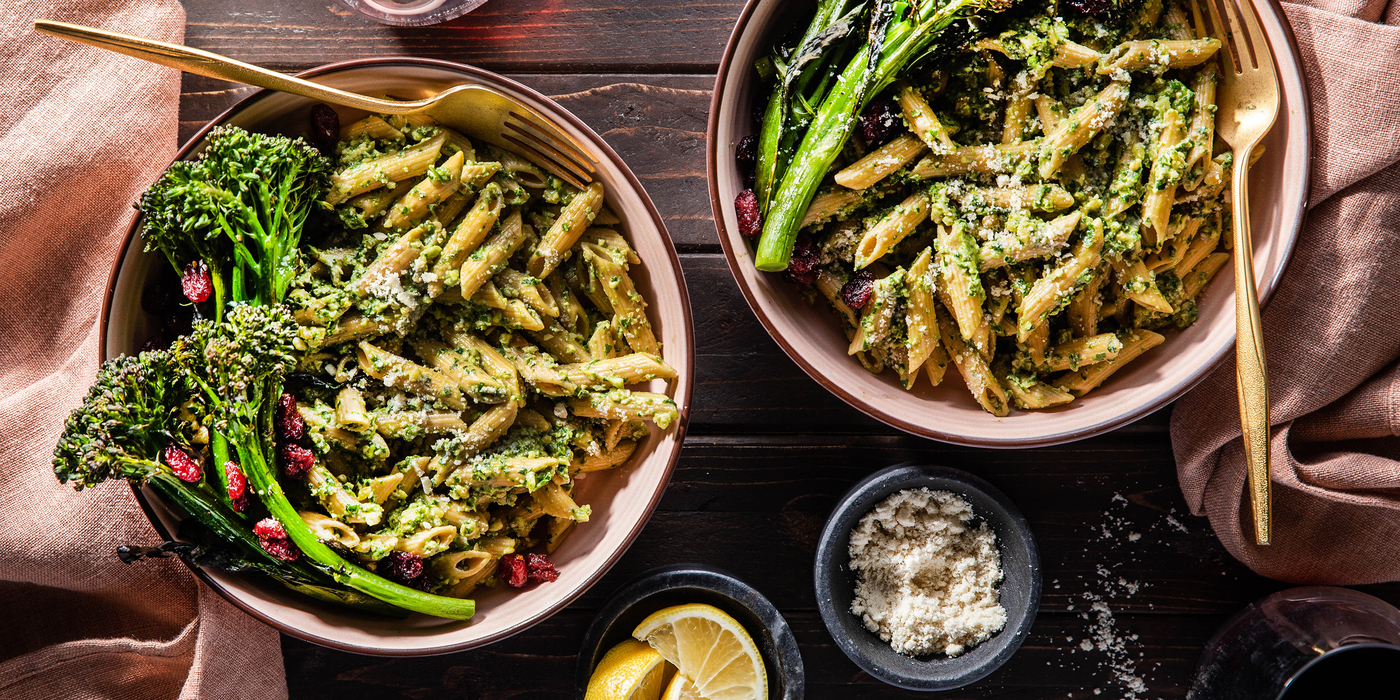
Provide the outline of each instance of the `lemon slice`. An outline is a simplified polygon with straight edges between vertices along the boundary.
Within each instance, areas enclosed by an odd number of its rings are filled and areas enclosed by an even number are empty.
[[[645,619],[632,633],[636,639],[645,641],[678,669],[678,674],[693,683],[695,693],[705,700],[767,700],[768,694],[766,673],[760,652],[751,637],[737,621],[719,609],[706,604],[690,604],[670,607],[657,612]]]
[[[686,677],[679,673],[676,673],[662,695],[660,700],[704,700],[698,693],[694,686]]]
[[[667,665],[662,655],[646,644],[629,638],[612,648],[605,654],[590,678],[584,700],[657,700],[664,684]]]

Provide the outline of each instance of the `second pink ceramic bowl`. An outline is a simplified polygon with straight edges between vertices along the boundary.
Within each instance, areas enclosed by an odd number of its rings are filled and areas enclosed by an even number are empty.
[[[732,34],[721,63],[711,102],[707,146],[709,189],[719,237],[735,279],[756,316],[781,347],[812,378],[855,408],[900,430],[942,441],[970,446],[1012,448],[1052,445],[1091,437],[1130,423],[1168,404],[1200,381],[1234,346],[1235,331],[1233,277],[1228,270],[1221,271],[1199,299],[1200,321],[1183,331],[1169,331],[1167,342],[1141,357],[1084,398],[1053,410],[1015,411],[1002,419],[986,413],[973,401],[957,371],[950,369],[940,387],[921,383],[912,391],[903,390],[892,371],[875,376],[846,354],[847,342],[835,315],[823,303],[811,304],[781,275],[757,271],[749,245],[739,234],[732,202],[744,186],[732,153],[739,139],[758,130],[751,116],[760,92],[754,61],[770,49],[772,42],[804,19],[794,0],[748,0]],[[1310,123],[1305,85],[1293,34],[1275,0],[1259,0],[1255,3],[1277,59],[1283,96],[1279,117],[1263,144],[1267,150],[1251,175],[1251,215],[1256,271],[1261,302],[1276,288],[1297,239],[1309,189]]]

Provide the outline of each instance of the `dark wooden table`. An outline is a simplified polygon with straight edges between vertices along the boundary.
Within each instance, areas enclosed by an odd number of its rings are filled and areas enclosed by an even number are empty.
[[[573,691],[576,656],[583,632],[604,599],[630,578],[658,565],[695,561],[725,567],[754,585],[783,611],[803,648],[809,698],[914,697],[861,673],[831,642],[816,611],[810,571],[816,536],[835,500],[856,480],[878,468],[911,458],[966,469],[991,481],[1021,507],[1037,534],[1046,582],[1034,630],[1018,654],[998,672],[948,698],[1183,698],[1202,646],[1224,620],[1248,602],[1285,586],[1249,572],[1222,549],[1203,518],[1189,516],[1177,485],[1165,411],[1106,436],[1060,447],[1023,451],[967,450],[907,436],[867,418],[821,389],[784,355],[751,314],[730,275],[718,244],[708,200],[703,153],[710,90],[725,41],[743,3],[739,0],[492,0],[469,16],[435,28],[397,29],[376,25],[324,0],[186,0],[188,44],[273,68],[290,71],[351,58],[410,55],[470,63],[508,75],[558,100],[603,136],[634,169],[662,213],[681,256],[695,307],[697,382],[686,446],[665,497],[638,540],[610,573],[575,604],[524,634],[472,652],[417,659],[381,659],[329,651],[292,638],[282,640],[292,698],[568,698]],[[180,109],[182,139],[251,90],[187,75]],[[1365,588],[1392,601],[1400,600],[1400,586]],[[1148,690],[1133,696],[1126,691],[1132,676],[1143,680]],[[1095,599],[1106,603],[1110,617],[1090,608]]]

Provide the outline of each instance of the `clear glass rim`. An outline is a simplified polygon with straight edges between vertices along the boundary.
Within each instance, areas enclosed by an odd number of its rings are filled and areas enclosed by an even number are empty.
[[[396,10],[387,6],[385,0],[335,0],[341,5],[379,23],[394,26],[423,26],[445,22],[463,15],[484,4],[487,0],[423,0],[409,4],[404,10]]]

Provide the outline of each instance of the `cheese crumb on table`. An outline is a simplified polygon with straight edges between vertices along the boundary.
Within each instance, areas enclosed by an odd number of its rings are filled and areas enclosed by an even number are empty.
[[[850,567],[858,576],[851,612],[898,653],[917,656],[940,652],[956,657],[1004,628],[1007,613],[1000,603],[996,586],[1003,580],[995,534],[983,522],[972,528],[972,505],[956,494],[924,488],[896,492],[876,505],[852,530],[849,545]]]

